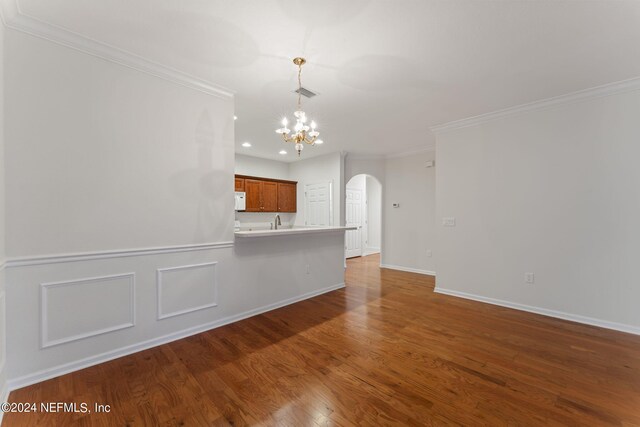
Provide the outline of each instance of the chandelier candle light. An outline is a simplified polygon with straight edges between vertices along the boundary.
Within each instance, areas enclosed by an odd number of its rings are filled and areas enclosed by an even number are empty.
[[[282,127],[276,130],[276,133],[281,134],[285,142],[291,142],[295,143],[295,148],[299,157],[304,147],[304,143],[311,145],[322,144],[323,140],[317,139],[320,133],[316,130],[317,126],[312,119],[308,126],[306,113],[301,109],[301,96],[302,92],[301,79],[301,73],[302,67],[306,62],[305,58],[297,57],[292,60],[298,68],[298,94],[297,111],[294,112],[296,123],[293,129],[294,133],[291,135],[291,129],[287,128],[288,121],[285,116],[282,121]]]

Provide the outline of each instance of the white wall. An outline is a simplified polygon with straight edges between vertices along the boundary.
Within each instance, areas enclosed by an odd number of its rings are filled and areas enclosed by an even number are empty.
[[[366,254],[371,254],[380,252],[381,242],[382,220],[381,221],[382,199],[382,186],[376,179],[366,175],[366,180],[365,185],[366,189],[367,211],[367,237],[364,248]]]
[[[7,181],[7,256],[15,257],[112,249],[162,246],[233,240],[233,175],[228,173],[234,165],[232,101],[219,99],[195,90],[183,90],[164,80],[106,61],[15,31],[6,31],[6,100],[6,133]]]
[[[352,177],[361,174],[367,174],[376,178],[380,183],[384,185],[385,177],[385,158],[377,156],[373,157],[364,157],[351,154],[347,154],[345,158],[345,178],[347,183]]]
[[[640,289],[637,272],[640,231],[640,169],[637,162],[640,157],[640,90],[603,96],[601,91],[591,98],[494,118],[440,134],[437,140],[437,197],[438,217],[456,217],[456,227],[438,227],[437,286],[442,291],[600,325],[640,333]],[[535,272],[535,284],[524,284],[525,272]]]
[[[5,367],[6,355],[6,325],[5,314],[6,308],[5,285],[5,260],[6,256],[5,243],[6,230],[5,225],[5,213],[6,209],[5,198],[5,164],[4,157],[5,143],[4,134],[5,130],[4,115],[4,72],[5,62],[4,63],[5,52],[4,46],[5,30],[4,23],[0,15],[0,403],[5,402],[7,396]],[[0,423],[2,419],[2,413],[0,410]]]
[[[289,164],[285,162],[275,161],[273,160],[254,157],[248,155],[236,154],[235,157],[235,173],[237,174],[268,178],[288,180],[289,178]]]
[[[382,258],[381,265],[427,273],[432,273],[436,270],[433,256],[428,256],[428,251],[436,252],[435,231],[435,168],[426,168],[426,162],[434,159],[434,152],[423,152],[404,157],[387,159],[385,163],[384,203],[383,209],[384,215]],[[393,208],[392,203],[399,203],[400,208]]]
[[[298,182],[297,189],[297,194],[298,206],[295,221],[295,225],[304,225],[304,188],[306,184],[311,183],[325,181],[331,181],[333,184],[333,225],[337,226],[341,224],[343,216],[342,212],[344,203],[342,203],[344,192],[344,170],[343,157],[339,152],[307,159],[303,159],[289,164],[289,179]]]
[[[7,262],[6,267],[7,333],[7,373],[10,387],[15,388],[211,328],[344,286],[344,233],[267,238],[243,242],[233,241],[233,191],[234,157],[232,96],[205,90],[164,75],[142,72],[99,56],[103,46],[89,54],[7,28],[5,35],[5,125]],[[83,40],[82,49],[91,49],[91,42]]]

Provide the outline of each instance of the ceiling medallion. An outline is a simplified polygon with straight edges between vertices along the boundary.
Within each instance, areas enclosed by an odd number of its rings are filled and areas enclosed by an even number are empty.
[[[306,124],[308,120],[306,114],[301,107],[301,98],[302,94],[301,75],[302,66],[306,63],[306,59],[299,57],[295,57],[292,62],[298,67],[298,95],[297,108],[294,114],[296,120],[296,124],[293,128],[293,134],[291,134],[291,129],[287,128],[288,120],[285,116],[282,121],[282,128],[277,129],[276,132],[282,135],[285,142],[291,142],[295,143],[295,148],[299,157],[304,147],[303,143],[311,145],[322,144],[322,140],[318,139],[319,133],[316,129],[317,125],[312,119],[308,125]]]

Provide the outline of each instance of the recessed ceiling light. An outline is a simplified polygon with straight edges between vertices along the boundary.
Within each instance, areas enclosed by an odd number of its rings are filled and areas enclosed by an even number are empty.
[[[282,149],[279,153],[279,154],[284,155],[288,154],[287,153],[287,151],[283,150]]]
[[[247,142],[243,142],[245,143],[242,143],[242,146],[246,148],[248,148],[252,146],[251,143]]]
[[[234,120],[237,120],[238,118],[235,114],[234,116]]]
[[[315,144],[323,144],[323,140],[319,139],[315,141]]]

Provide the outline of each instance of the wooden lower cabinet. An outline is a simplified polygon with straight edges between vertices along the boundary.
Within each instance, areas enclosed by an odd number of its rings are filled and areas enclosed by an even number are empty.
[[[245,212],[296,212],[296,191],[297,183],[292,181],[284,182],[259,178],[247,177],[236,178],[236,188],[240,178],[243,182],[243,188],[245,192],[246,207]]]
[[[297,185],[292,183],[284,183],[278,182],[277,185],[278,190],[277,201],[277,208],[278,212],[296,212],[297,206]]]

